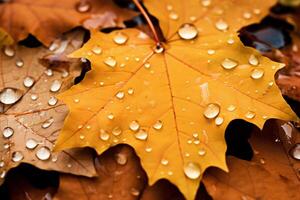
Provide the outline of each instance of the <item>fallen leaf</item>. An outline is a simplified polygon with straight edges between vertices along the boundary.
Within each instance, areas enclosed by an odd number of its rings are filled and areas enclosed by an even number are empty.
[[[283,66],[271,61],[250,48],[244,47],[234,32],[241,26],[259,19],[273,1],[254,2],[238,1],[239,7],[236,1],[170,1],[144,1],[148,10],[158,18],[167,41],[159,45],[142,32],[132,29],[116,31],[106,34],[94,31],[89,41],[79,50],[74,53],[72,57],[84,57],[91,61],[93,69],[80,84],[63,93],[60,97],[71,109],[56,145],[56,151],[68,148],[89,146],[95,148],[99,154],[114,144],[125,143],[134,147],[149,178],[150,185],[162,178],[168,179],[181,190],[187,199],[194,199],[201,176],[207,167],[216,166],[227,171],[225,160],[226,144],[224,138],[224,131],[231,120],[238,118],[247,120],[261,127],[268,118],[280,118],[286,120],[296,120],[297,118],[282,97],[280,91],[274,83],[274,73]],[[251,12],[250,17],[243,18],[245,12]],[[258,4],[261,10],[255,9]]]
[[[237,199],[299,199],[300,176],[299,149],[300,135],[298,131],[294,129],[291,123],[286,123],[278,121],[276,124],[274,121],[266,123],[263,132],[253,132],[250,141],[254,150],[254,156],[251,161],[241,160],[230,156],[226,159],[229,167],[229,173],[225,173],[219,169],[213,168],[207,170],[203,178],[203,182],[210,195],[216,200],[220,199],[224,200],[228,199],[232,200]],[[291,151],[296,152],[297,157],[293,158],[291,155]],[[298,151],[292,149],[297,145]]]
[[[8,1],[4,3],[0,3],[0,27],[4,28],[14,39],[16,42],[25,39],[30,34],[36,36],[43,44],[48,45],[63,33],[77,26],[88,23],[88,21],[94,19],[94,15],[100,16],[100,20],[96,20],[96,25],[91,28],[123,26],[123,21],[129,19],[135,15],[134,12],[120,8],[114,4],[112,0],[66,0],[62,1],[50,0],[41,0],[37,1],[25,0],[15,0],[11,1]]]
[[[0,140],[0,154],[1,176],[1,183],[8,169],[16,166],[22,162],[30,163],[42,169],[56,170],[76,174],[90,176],[95,175],[95,170],[93,164],[93,158],[91,152],[86,150],[70,150],[59,153],[52,153],[51,151],[54,143],[63,124],[63,121],[67,113],[67,108],[62,102],[57,100],[55,96],[61,91],[68,89],[72,84],[74,77],[80,74],[80,66],[79,62],[73,62],[69,61],[69,68],[47,68],[39,63],[39,59],[54,53],[42,47],[29,49],[18,45],[16,49],[4,48],[4,52],[0,52],[0,96],[0,128],[2,136]],[[71,35],[64,40],[61,48],[65,49],[64,53],[68,53],[80,47],[82,43],[82,34],[76,33]]]
[[[137,200],[146,185],[146,175],[139,163],[139,160],[132,148],[124,146],[118,146],[110,149],[99,157],[95,159],[95,164],[98,176],[94,178],[89,178],[63,174],[60,177],[60,186],[58,191],[53,200],[67,200],[78,199],[85,200],[108,199]]]
[[[4,30],[0,28],[0,48],[3,48],[1,47],[5,45],[9,45],[13,44],[13,40]]]

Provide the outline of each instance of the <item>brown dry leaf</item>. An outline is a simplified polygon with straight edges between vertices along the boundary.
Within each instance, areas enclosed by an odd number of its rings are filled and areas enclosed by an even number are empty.
[[[67,107],[55,97],[58,93],[67,89],[73,84],[73,79],[80,73],[81,69],[79,62],[69,62],[69,68],[48,69],[39,63],[39,58],[51,55],[50,51],[42,47],[29,49],[21,46],[18,46],[16,51],[7,47],[0,54],[0,106],[1,110],[0,123],[0,130],[1,134],[0,143],[0,154],[1,178],[3,179],[7,171],[11,168],[16,166],[21,162],[29,163],[43,169],[48,169],[89,176],[95,175],[95,171],[92,160],[92,155],[90,151],[80,150],[76,150],[64,151],[60,153],[52,153],[50,152],[54,143],[63,124],[64,119],[67,113]],[[62,42],[61,48],[56,49],[56,53],[65,49],[66,54],[80,47],[82,43],[82,34],[75,33]]]
[[[291,123],[286,123],[273,120],[275,121],[268,121],[265,126],[263,132],[253,132],[250,141],[254,150],[254,158],[250,161],[246,161],[238,159],[234,157],[228,157],[227,160],[229,169],[229,173],[227,173],[215,168],[208,169],[204,176],[203,181],[207,190],[214,199],[226,200],[243,199],[251,200],[258,199],[299,199],[300,197],[299,189],[300,185],[300,143],[300,135],[298,131],[294,129]],[[290,156],[292,152],[294,152],[294,156]]]
[[[139,160],[132,148],[124,145],[120,145],[110,149],[94,160],[98,176],[94,178],[89,178],[70,175],[63,174],[60,178],[60,186],[58,192],[53,199],[57,200],[71,200],[75,199],[86,200],[111,199],[133,200],[137,200],[139,195],[146,185],[146,175],[139,163]]]
[[[30,34],[36,36],[43,44],[48,45],[61,34],[75,27],[83,24],[87,27],[91,28],[108,27],[123,26],[123,21],[129,19],[135,15],[134,12],[120,8],[111,0],[65,0],[61,1],[53,0],[40,0],[36,1],[28,0],[10,0],[5,3],[0,3],[0,27],[4,28],[14,39],[16,42],[25,39]]]

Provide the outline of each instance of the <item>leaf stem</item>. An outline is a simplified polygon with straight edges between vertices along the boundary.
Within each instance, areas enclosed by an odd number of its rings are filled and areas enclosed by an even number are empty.
[[[160,47],[161,43],[158,36],[157,32],[150,18],[147,13],[143,7],[140,3],[139,0],[133,0],[134,3],[140,11],[146,20],[153,34],[155,40],[157,44],[158,47],[159,45]]]

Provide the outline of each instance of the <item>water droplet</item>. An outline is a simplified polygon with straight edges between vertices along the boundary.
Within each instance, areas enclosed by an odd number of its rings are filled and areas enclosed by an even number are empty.
[[[4,128],[2,133],[3,133],[4,138],[9,138],[14,134],[14,130],[10,127],[6,127]]]
[[[139,122],[135,120],[133,121],[129,124],[129,126],[130,130],[134,131],[138,131],[140,127],[139,123],[137,123]]]
[[[51,152],[49,148],[45,146],[44,146],[40,148],[39,148],[36,153],[36,157],[40,160],[48,160],[50,158],[51,154]]]
[[[54,120],[53,118],[50,118],[44,122],[41,126],[41,127],[45,129],[48,128],[53,124]]]
[[[261,158],[260,161],[261,164],[265,164],[265,159]]]
[[[48,103],[49,106],[53,106],[57,104],[58,101],[56,97],[53,96],[49,98]]]
[[[110,137],[110,136],[105,130],[101,129],[100,132],[100,139],[104,141],[108,141]]]
[[[145,151],[148,153],[152,152],[152,148],[151,147],[147,147],[146,146]]]
[[[243,16],[245,19],[250,19],[252,16],[253,15],[249,12],[245,12],[244,11]]]
[[[249,119],[253,119],[254,118],[256,114],[254,112],[250,111],[248,111],[245,115],[246,118]]]
[[[129,88],[127,92],[129,95],[135,94],[134,93],[134,89],[133,88]]]
[[[200,156],[204,156],[206,154],[206,150],[204,149],[200,149],[198,152],[198,153]]]
[[[112,113],[107,116],[107,117],[109,120],[113,120],[114,119],[114,115]]]
[[[163,122],[160,120],[158,120],[153,126],[154,129],[159,130],[163,127]]]
[[[104,61],[104,63],[110,67],[115,67],[117,65],[117,61],[112,57],[107,57]]]
[[[135,134],[135,138],[139,140],[147,140],[148,136],[148,134],[146,130],[142,129],[141,129],[136,133]]]
[[[264,70],[262,69],[253,69],[251,74],[251,78],[255,79],[256,80],[262,78],[264,75]]]
[[[51,85],[50,90],[52,92],[56,92],[60,90],[62,83],[60,81],[56,80],[54,80]]]
[[[29,138],[31,139],[27,139],[26,144],[26,148],[31,149],[31,150],[37,147],[38,143],[35,139]]]
[[[122,91],[119,91],[116,95],[117,98],[119,99],[123,99],[125,95],[126,94]]]
[[[179,17],[179,16],[176,12],[172,11],[169,13],[169,18],[173,20],[177,20]]]
[[[187,24],[184,24],[180,27],[178,31],[178,35],[183,39],[187,40],[191,40],[197,37],[198,33],[198,31],[196,27],[192,24],[191,24],[185,23]]]
[[[69,72],[65,70],[62,72],[62,78],[65,78],[69,76]]]
[[[165,49],[164,48],[162,45],[159,44],[154,47],[154,52],[160,54],[158,53],[163,53]]]
[[[0,102],[7,105],[11,105],[15,103],[19,100],[20,100],[22,96],[22,92],[20,90],[13,88],[4,88],[0,93]]]
[[[23,60],[19,58],[19,59],[16,60],[15,64],[17,67],[21,67],[24,66],[24,61]]]
[[[115,43],[121,45],[126,43],[128,39],[128,37],[125,33],[121,32],[117,32],[113,39]]]
[[[4,179],[6,175],[6,171],[4,171],[6,170],[2,171],[0,176],[2,180],[3,179]]]
[[[220,112],[220,107],[219,105],[214,103],[211,103],[207,105],[204,111],[204,113],[203,113],[206,118],[211,119],[216,118]]]
[[[199,165],[197,163],[191,162],[189,162],[185,164],[184,168],[184,172],[187,177],[193,180],[197,179],[199,178],[201,174],[201,170]]]
[[[221,31],[225,31],[229,28],[228,24],[224,21],[222,20],[218,20],[220,21],[217,21],[215,25],[217,29]]]
[[[90,2],[86,1],[81,1],[77,3],[76,6],[76,10],[81,13],[84,13],[90,11],[91,7],[91,6]]]
[[[97,55],[100,55],[102,53],[102,49],[98,46],[94,46],[92,49],[92,52]]]
[[[298,143],[294,145],[290,151],[290,153],[292,157],[293,158],[297,160],[300,160],[300,143]]]
[[[6,46],[4,49],[4,54],[9,57],[13,57],[15,54],[15,50],[10,46]]]
[[[128,159],[127,160],[127,155],[120,153],[119,153],[115,155],[115,159],[118,164],[121,165],[125,165],[127,163]]]
[[[35,82],[35,80],[31,77],[29,76],[25,78],[23,82],[24,86],[28,88],[32,87]]]
[[[4,161],[0,161],[0,168],[4,167],[5,164]]]
[[[202,0],[202,5],[205,7],[207,7],[211,5],[211,0]]]
[[[52,69],[47,69],[45,72],[46,75],[50,77],[51,76],[53,76],[53,72]]]
[[[82,141],[85,137],[84,135],[80,135],[79,137]]]
[[[218,126],[222,125],[224,121],[224,118],[219,116],[219,118],[218,116],[215,120],[215,124]]]
[[[112,134],[116,136],[118,136],[122,133],[122,129],[120,127],[116,127],[112,130]]]
[[[166,166],[167,164],[168,166],[169,161],[168,160],[163,158],[161,161],[161,164]]]
[[[251,55],[249,58],[248,62],[250,62],[248,63],[254,66],[257,66],[259,64],[259,60],[258,59],[255,55]]]
[[[227,108],[227,110],[230,112],[232,112],[237,108],[233,105],[229,105]]]
[[[210,49],[206,52],[210,55],[211,55],[215,54],[215,50]]]
[[[16,151],[12,153],[12,161],[15,162],[21,162],[19,161],[23,160],[24,156],[23,156],[22,152],[18,151]]]
[[[135,188],[131,188],[131,194],[134,196],[139,196],[140,192],[140,191]]]
[[[221,64],[224,69],[229,69],[227,70],[235,68],[238,64],[238,62],[234,60],[227,58],[226,59],[225,58]]]
[[[34,101],[38,99],[38,95],[36,94],[31,94],[31,99]]]

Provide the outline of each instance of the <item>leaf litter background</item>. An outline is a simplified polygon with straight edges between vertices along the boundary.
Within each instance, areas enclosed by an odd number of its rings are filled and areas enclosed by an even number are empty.
[[[299,186],[299,157],[293,156],[295,144],[299,143],[299,133],[293,124],[277,121],[271,121],[266,124],[261,134],[254,126],[243,121],[237,120],[231,123],[226,131],[226,139],[228,147],[227,154],[227,162],[230,170],[228,174],[218,169],[212,168],[206,172],[197,194],[197,199],[254,199],[258,198],[267,199],[295,199],[300,198],[296,191]],[[71,199],[78,196],[82,199],[101,199],[99,195],[104,195],[103,198],[142,199],[184,199],[177,189],[167,181],[163,180],[150,187],[147,185],[145,173],[140,166],[138,158],[130,147],[119,145],[97,157],[87,149],[83,158],[94,157],[94,165],[88,159],[84,160],[91,169],[91,176],[95,167],[98,176],[92,179],[54,172],[43,171],[26,164],[22,164],[18,167],[8,172],[5,183],[1,187],[1,195],[8,199],[48,199],[54,196],[54,199]],[[272,58],[289,64],[287,69],[280,72],[277,81],[288,101],[292,105],[294,110],[298,113],[297,70],[299,63],[297,22],[297,9],[290,10],[280,5],[273,8],[272,20],[267,19],[265,23],[258,24],[256,28],[247,27],[241,31],[241,37],[245,44],[256,47]],[[38,142],[38,146],[32,151],[23,152],[25,161],[41,168],[51,169],[55,170],[80,174],[80,170],[73,167],[78,161],[70,165],[68,158],[63,158],[60,166],[51,160],[46,162],[53,162],[53,165],[45,165],[36,158],[36,151],[42,146],[52,147],[51,141],[55,140],[55,133],[62,125],[53,123],[50,129],[44,132],[41,137],[35,134],[35,130],[43,130],[41,125],[53,116],[59,116],[63,118],[66,113],[65,107],[57,103],[54,109],[50,107],[45,119],[36,115],[38,124],[26,124],[26,119],[22,122],[29,136],[35,138]],[[42,87],[46,91],[34,91],[35,84],[42,84],[41,79],[28,72],[39,73],[26,68],[24,64],[24,74],[15,74],[20,80],[10,85],[24,90],[23,80],[28,74],[36,80],[32,88],[25,88],[25,94],[15,107],[19,106],[18,113],[22,110],[30,115],[39,109],[39,103],[32,103],[32,107],[28,109],[28,102],[42,101],[45,105],[50,98],[51,93],[49,89],[53,79],[49,78],[49,83]],[[53,52],[42,54],[35,59],[29,58],[30,62],[37,63],[36,66],[42,68],[39,74],[47,77],[47,67],[53,67],[49,62],[53,61]],[[24,137],[20,145],[11,145],[3,151],[7,158],[4,166],[9,168],[15,165],[11,160],[13,151],[25,150],[24,141],[29,138]],[[53,76],[64,83],[61,90],[70,86],[76,71],[70,70],[66,80],[62,76],[66,72],[58,70],[54,67]],[[64,56],[59,55],[59,64],[68,62]],[[269,41],[265,35],[271,31],[274,41]],[[3,110],[8,110],[15,116],[14,110],[3,106]],[[22,48],[17,47],[16,53],[22,55]],[[128,23],[129,26],[135,25],[138,20]],[[24,42],[25,44],[32,43],[32,38]],[[15,66],[15,57],[9,66]],[[282,19],[291,23],[291,25],[281,21]],[[31,100],[36,98],[35,93],[39,94],[37,100]],[[4,123],[10,123],[5,119],[10,119],[5,117]],[[29,132],[25,126],[30,126]],[[58,57],[54,56],[54,61]],[[23,102],[27,106],[22,106]]]

